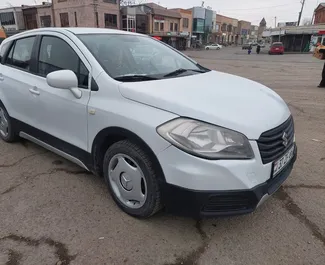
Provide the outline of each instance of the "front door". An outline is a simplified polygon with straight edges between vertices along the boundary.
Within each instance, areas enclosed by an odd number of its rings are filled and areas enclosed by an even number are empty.
[[[38,67],[38,76],[35,85],[39,94],[40,102],[38,110],[38,118],[40,122],[40,130],[53,136],[58,140],[59,149],[67,153],[71,153],[67,148],[72,148],[77,147],[87,152],[87,144],[88,140],[87,133],[87,107],[90,96],[90,90],[89,81],[91,68],[88,62],[83,55],[71,40],[64,35],[59,33],[52,33],[41,37],[38,57],[37,61]],[[72,70],[76,75],[78,79],[78,86],[82,93],[82,97],[79,99],[74,96],[70,90],[54,88],[47,84],[46,77],[51,72],[64,69]]]

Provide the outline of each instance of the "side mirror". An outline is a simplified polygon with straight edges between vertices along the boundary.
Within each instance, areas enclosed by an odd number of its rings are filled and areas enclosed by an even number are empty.
[[[78,87],[78,81],[77,77],[73,71],[69,70],[59,70],[49,73],[46,78],[47,82],[49,86],[60,89],[69,89],[76,98],[81,98],[82,94],[81,90]]]

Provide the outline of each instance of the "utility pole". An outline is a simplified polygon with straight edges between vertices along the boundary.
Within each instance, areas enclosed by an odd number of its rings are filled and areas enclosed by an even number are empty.
[[[276,25],[277,21],[277,17],[275,15],[275,28],[277,27],[277,23]]]
[[[301,18],[305,3],[305,0],[302,0],[301,2],[302,6],[301,7],[301,11],[299,13],[298,21],[297,26],[299,26]]]

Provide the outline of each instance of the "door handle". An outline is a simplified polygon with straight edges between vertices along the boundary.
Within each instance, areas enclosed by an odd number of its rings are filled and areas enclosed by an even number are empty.
[[[35,95],[40,95],[40,93],[37,89],[37,87],[32,87],[34,88],[29,89],[30,92]]]

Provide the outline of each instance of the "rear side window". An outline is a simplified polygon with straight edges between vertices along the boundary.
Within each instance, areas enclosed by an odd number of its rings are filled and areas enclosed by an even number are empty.
[[[89,71],[80,59],[76,52],[72,49],[70,45],[63,40],[57,37],[48,36],[44,36],[42,39],[39,53],[38,68],[38,72],[40,75],[45,77],[48,74],[54,71],[61,70],[69,70],[73,71],[76,75],[78,79],[78,86],[82,88],[88,88],[88,81]]]
[[[15,67],[29,71],[31,58],[35,37],[33,36],[34,37],[29,37],[21,39],[16,40],[14,45],[12,46],[8,56],[6,60],[6,64],[11,65]]]
[[[271,46],[276,47],[282,47],[284,45],[282,44],[274,44]]]

